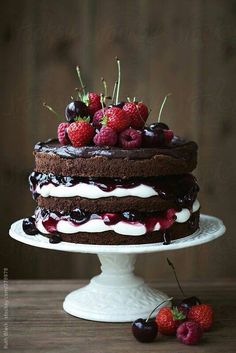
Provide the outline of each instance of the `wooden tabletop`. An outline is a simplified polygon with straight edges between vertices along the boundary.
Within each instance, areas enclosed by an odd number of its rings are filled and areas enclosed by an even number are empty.
[[[130,323],[119,324],[95,322],[83,320],[73,317],[63,311],[62,306],[65,295],[69,292],[84,285],[87,281],[71,280],[35,280],[14,281],[10,280],[3,288],[5,288],[5,298],[1,295],[1,308],[5,308],[5,312],[8,317],[1,316],[3,334],[8,332],[8,352],[56,352],[107,353],[105,352],[123,353],[127,352],[136,353],[142,352],[181,353],[187,352],[192,353],[223,353],[236,353],[236,282],[198,283],[199,282],[183,283],[185,290],[188,294],[200,297],[202,301],[211,303],[214,307],[215,317],[214,327],[210,332],[205,334],[200,344],[196,346],[187,346],[180,343],[173,337],[159,336],[157,340],[152,343],[144,344],[137,342],[132,335]],[[179,291],[174,283],[158,283],[158,288],[172,296],[179,297]],[[9,307],[7,312],[6,305],[7,295],[6,286],[8,290]],[[4,351],[3,342],[1,342],[0,352]]]

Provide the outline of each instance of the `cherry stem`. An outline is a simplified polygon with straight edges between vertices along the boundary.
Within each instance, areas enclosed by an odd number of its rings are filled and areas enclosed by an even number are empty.
[[[104,115],[104,96],[101,92],[100,96],[100,100],[102,107],[103,113]]]
[[[76,66],[76,71],[80,82],[83,94],[86,95],[85,89],[86,87],[83,83],[81,75],[80,68],[79,66]]]
[[[121,79],[121,74],[120,59],[119,61],[118,57],[116,57],[118,72],[118,76],[116,96],[116,102],[114,103],[118,104],[119,96],[120,85]]]
[[[61,120],[61,118],[59,114],[52,108],[49,106],[44,102],[43,105],[45,107],[57,116],[58,119]]]
[[[148,322],[151,317],[151,316],[156,310],[157,309],[166,302],[169,301],[170,301],[174,298],[172,297],[169,298],[163,301],[154,308],[149,315],[145,322]]]
[[[103,77],[101,79],[104,89],[103,103],[105,103],[108,93],[107,95],[108,92],[107,91],[107,84]]]
[[[159,112],[158,119],[158,124],[160,121],[162,112],[165,104],[168,98],[171,94],[172,93],[168,93],[165,97],[163,101]]]
[[[112,95],[112,103],[114,103],[115,95],[118,83],[116,80],[115,82]]]
[[[186,296],[182,288],[178,279],[177,274],[175,268],[173,264],[169,259],[168,257],[167,259],[167,263],[168,261],[169,267],[170,265],[174,273],[175,278],[177,282],[179,288],[184,298],[186,297]]]

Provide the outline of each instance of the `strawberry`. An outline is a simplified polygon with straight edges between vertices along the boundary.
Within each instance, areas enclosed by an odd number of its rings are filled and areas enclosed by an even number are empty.
[[[120,132],[124,130],[130,126],[130,118],[126,113],[125,111],[117,107],[111,107],[105,111],[105,119],[103,119],[103,124],[108,125],[106,126],[110,127],[117,132]]]
[[[130,118],[131,120],[130,126],[136,129],[141,129],[143,128],[148,117],[149,113],[147,106],[141,102],[126,102],[122,108]]]
[[[101,121],[104,116],[106,111],[109,108],[105,107],[101,109],[95,112],[95,113],[92,120],[93,124],[93,126],[97,128],[101,128],[102,126]]]
[[[188,319],[194,321],[198,323],[203,330],[203,331],[207,331],[212,327],[213,321],[213,310],[211,305],[207,304],[198,304],[200,305],[195,305],[190,308],[188,313],[187,316]]]
[[[87,122],[82,120],[81,120],[71,123],[67,130],[67,133],[69,138],[71,142],[74,147],[80,147],[89,144],[93,137],[95,132],[93,126]]]
[[[168,335],[173,335],[175,334],[178,327],[185,319],[186,318],[184,314],[175,307],[171,309],[172,308],[166,307],[162,307],[159,311],[156,317],[156,322],[158,326],[159,331],[163,334]]]
[[[60,144],[65,145],[67,145],[69,142],[67,132],[67,128],[68,128],[70,124],[69,123],[65,123],[63,122],[58,125],[57,133],[58,139],[60,143]]]
[[[100,100],[100,96],[98,94],[89,92],[87,95],[87,104],[90,116],[92,117],[96,112],[102,108],[101,102]]]

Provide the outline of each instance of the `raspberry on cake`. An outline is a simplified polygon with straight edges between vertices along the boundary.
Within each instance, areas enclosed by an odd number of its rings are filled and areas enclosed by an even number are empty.
[[[120,71],[119,67],[118,83],[113,94],[114,99],[110,107],[104,107],[104,101],[101,94],[94,94],[88,105],[82,100],[82,96],[68,104],[65,111],[66,122],[58,124],[58,138],[37,143],[34,149],[35,169],[29,178],[31,191],[37,203],[34,217],[24,220],[23,228],[26,233],[33,235],[38,231],[53,243],[61,241],[77,243],[98,244],[138,244],[162,242],[166,246],[173,240],[190,235],[198,229],[200,207],[197,197],[199,189],[196,179],[191,173],[197,165],[197,144],[192,141],[187,141],[175,135],[166,124],[160,122],[160,115],[167,97],[161,107],[158,123],[144,126],[149,110],[144,103],[128,102],[119,103]],[[80,74],[77,68],[83,92],[84,88]],[[102,97],[99,105],[97,97]]]

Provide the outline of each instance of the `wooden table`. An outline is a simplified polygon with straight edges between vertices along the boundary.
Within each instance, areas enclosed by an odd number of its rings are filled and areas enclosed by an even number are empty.
[[[8,326],[8,352],[44,352],[48,353],[55,352],[104,353],[108,352],[121,353],[129,352],[134,353],[144,352],[179,353],[187,352],[192,353],[198,352],[205,353],[236,353],[236,282],[198,283],[199,282],[183,283],[186,292],[191,295],[196,295],[204,301],[212,304],[215,311],[215,324],[211,332],[205,334],[201,344],[194,346],[187,346],[180,343],[173,337],[159,336],[155,342],[147,344],[142,344],[136,341],[132,335],[130,323],[120,324],[102,323],[83,320],[73,317],[65,313],[62,308],[62,303],[66,294],[72,290],[84,285],[87,281],[63,280],[34,280],[15,281],[9,280],[8,285],[9,308],[7,320],[1,314],[2,328]],[[172,296],[180,297],[179,292],[174,283],[159,283],[157,287]],[[1,298],[1,308],[4,308],[4,298]],[[5,303],[8,296],[5,290]],[[2,345],[0,352],[4,351]]]

